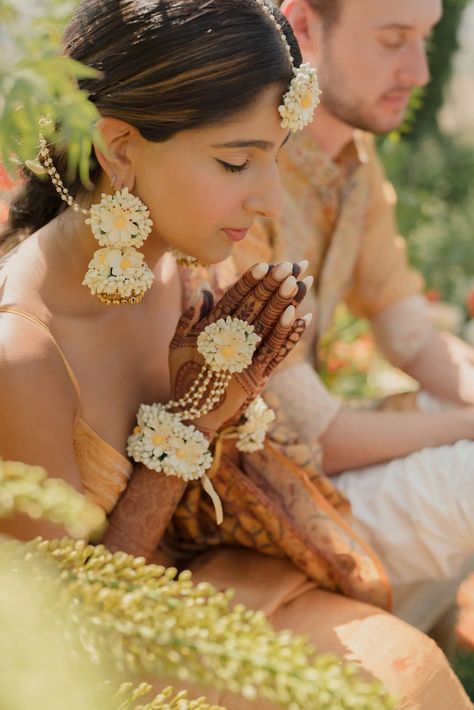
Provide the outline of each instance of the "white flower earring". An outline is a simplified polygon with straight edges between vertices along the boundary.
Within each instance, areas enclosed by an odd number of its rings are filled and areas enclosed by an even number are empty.
[[[128,187],[109,195],[103,194],[100,203],[91,206],[90,215],[86,221],[91,227],[94,236],[102,247],[94,253],[83,282],[103,303],[112,304],[139,303],[152,284],[154,277],[153,273],[143,261],[143,255],[136,250],[141,246],[149,235],[153,223],[149,217],[149,212],[141,200],[128,192]]]
[[[153,282],[154,276],[152,272],[143,260],[143,255],[137,251],[147,238],[153,225],[146,207],[138,197],[130,194],[127,188],[116,190],[114,195],[102,194],[101,202],[91,206],[90,210],[80,207],[64,185],[50,155],[46,140],[40,135],[40,150],[35,166],[45,171],[51,178],[53,185],[63,201],[76,212],[79,212],[87,217],[86,224],[90,225],[94,236],[101,247],[94,254],[82,283],[106,305],[132,304],[139,303]],[[117,178],[112,179],[113,186]]]

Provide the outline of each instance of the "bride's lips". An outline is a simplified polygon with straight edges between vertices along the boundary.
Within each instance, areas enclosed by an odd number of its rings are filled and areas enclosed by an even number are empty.
[[[250,228],[237,229],[225,228],[222,231],[233,241],[238,242],[245,238],[246,235]]]

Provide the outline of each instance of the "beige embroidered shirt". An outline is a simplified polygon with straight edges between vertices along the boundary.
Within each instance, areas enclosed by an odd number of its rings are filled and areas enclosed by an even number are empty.
[[[239,274],[258,261],[309,260],[308,274],[314,275],[314,286],[302,308],[313,313],[313,321],[304,341],[286,362],[287,374],[282,370],[272,378],[272,388],[287,398],[290,410],[298,400],[298,428],[306,421],[305,438],[318,437],[338,412],[340,403],[328,393],[320,380],[309,374],[308,364],[315,365],[318,337],[329,327],[336,305],[343,300],[354,314],[372,320],[377,338],[388,358],[397,364],[420,349],[430,327],[426,318],[427,307],[421,295],[422,281],[420,275],[410,269],[406,261],[404,240],[397,234],[394,215],[395,195],[393,188],[386,180],[376,153],[372,136],[357,131],[353,140],[334,161],[324,154],[310,135],[304,132],[293,136],[282,152],[280,164],[284,185],[284,206],[279,221],[259,220],[245,240],[235,248],[234,257]]]

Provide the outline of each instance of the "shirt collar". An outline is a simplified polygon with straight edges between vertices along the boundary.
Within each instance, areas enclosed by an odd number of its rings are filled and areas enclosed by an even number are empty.
[[[314,137],[307,131],[302,131],[291,138],[284,150],[286,160],[292,165],[302,168],[312,184],[322,190],[334,189],[340,187],[347,178],[354,173],[357,168],[368,162],[368,156],[363,137],[365,135],[360,131],[355,131],[353,138],[341,151],[335,159],[331,159],[327,154],[322,151]]]

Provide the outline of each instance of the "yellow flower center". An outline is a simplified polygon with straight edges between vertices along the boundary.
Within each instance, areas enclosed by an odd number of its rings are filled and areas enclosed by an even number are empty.
[[[186,452],[182,449],[178,449],[175,454],[178,459],[184,459],[186,455]]]
[[[124,228],[126,224],[126,220],[124,214],[120,214],[115,218],[114,223],[114,227],[117,229],[122,229]]]
[[[312,96],[308,91],[302,98],[300,104],[302,109],[307,109],[311,107],[312,100]]]
[[[165,437],[164,437],[161,435],[158,434],[153,437],[152,442],[155,446],[159,446],[161,444],[165,441]]]
[[[120,263],[120,268],[122,269],[126,269],[131,267],[131,263],[129,259],[125,258],[123,258]]]
[[[228,345],[220,347],[220,351],[221,355],[226,359],[230,359],[235,357],[235,351],[233,347],[229,345]]]

